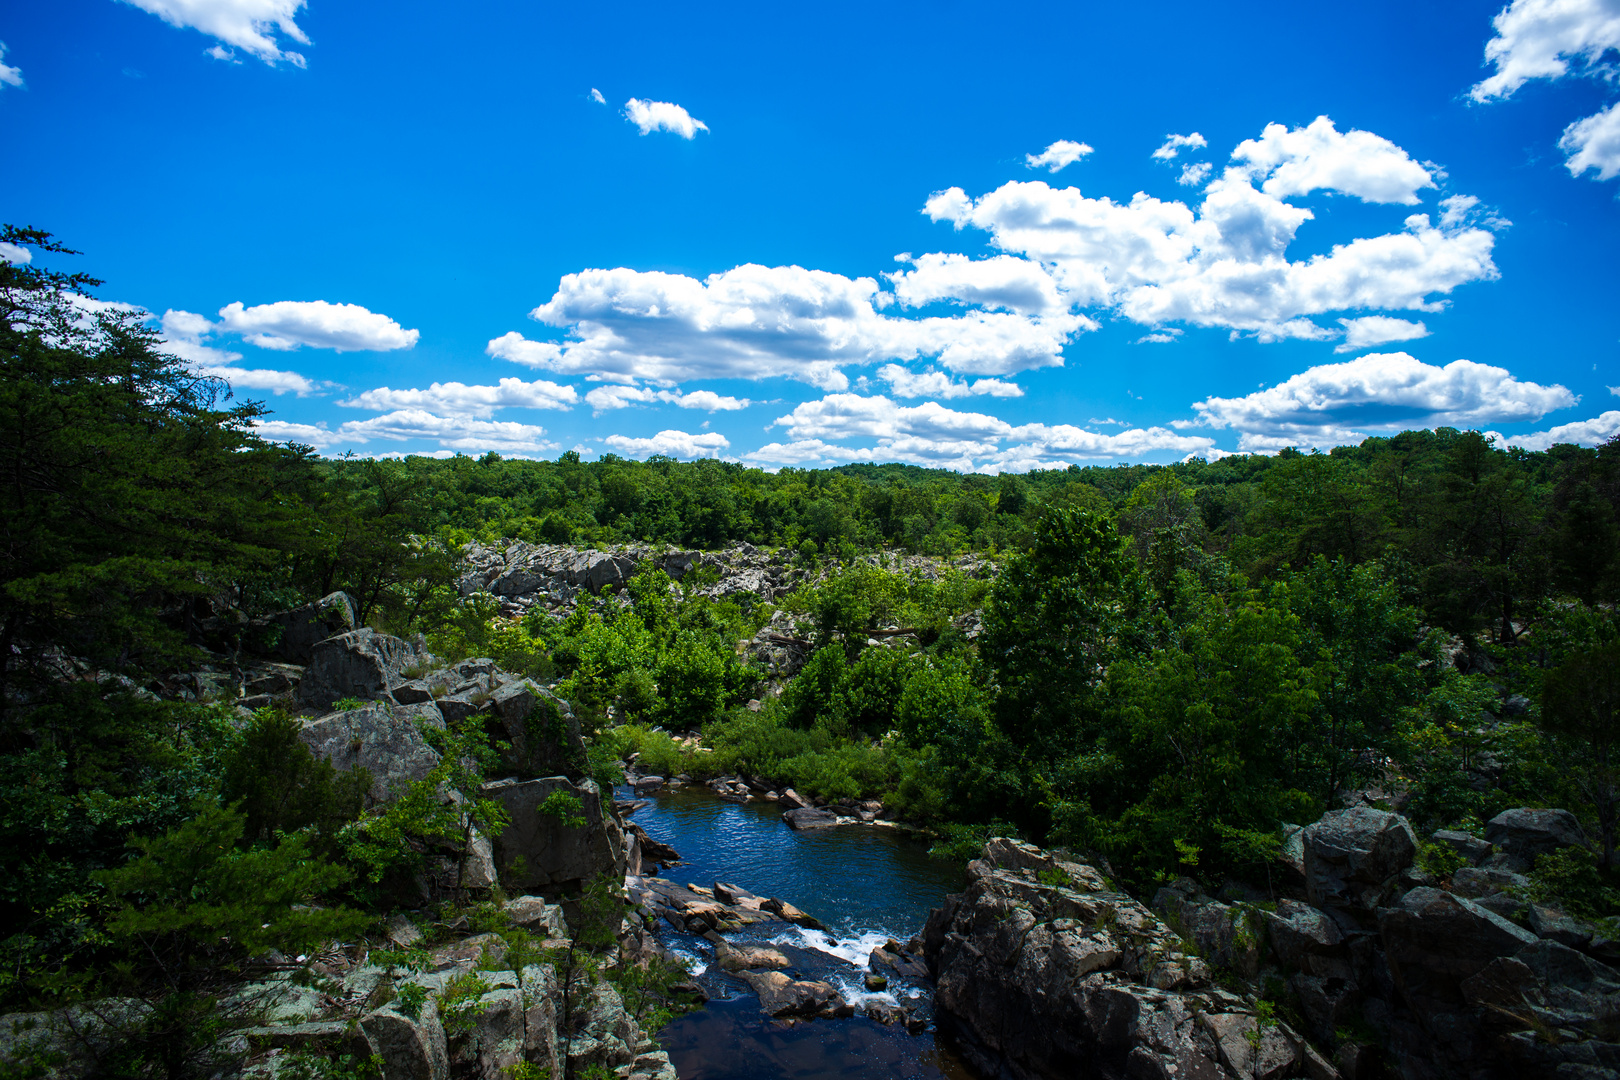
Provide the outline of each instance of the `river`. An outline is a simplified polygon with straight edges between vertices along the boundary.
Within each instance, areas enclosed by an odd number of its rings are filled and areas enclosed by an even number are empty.
[[[785,826],[778,803],[722,801],[705,787],[689,787],[656,795],[632,817],[651,837],[674,847],[684,862],[663,872],[672,881],[708,886],[719,880],[790,902],[827,925],[827,934],[774,924],[732,935],[733,939],[770,942],[789,954],[808,976],[833,982],[854,1005],[872,998],[928,1008],[926,987],[899,984],[878,995],[866,991],[861,981],[869,951],[891,937],[903,942],[920,931],[930,909],[964,884],[960,866],[928,857],[926,845],[893,828],[852,826],[798,833]],[[900,1025],[886,1026],[859,1015],[846,1019],[784,1023],[765,1017],[745,983],[708,966],[713,953],[703,939],[666,930],[661,934],[666,946],[684,955],[712,998],[706,1007],[676,1019],[658,1035],[683,1080],[885,1080],[891,1078],[970,1080],[975,1076],[933,1028],[912,1036]]]

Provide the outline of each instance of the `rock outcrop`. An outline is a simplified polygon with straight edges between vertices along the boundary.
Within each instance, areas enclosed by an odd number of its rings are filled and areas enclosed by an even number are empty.
[[[526,781],[504,780],[483,786],[481,794],[502,804],[510,820],[495,842],[495,857],[502,883],[509,889],[544,890],[577,893],[592,879],[605,874],[616,881],[624,879],[628,849],[624,830],[610,804],[606,805],[595,782],[557,776]]]

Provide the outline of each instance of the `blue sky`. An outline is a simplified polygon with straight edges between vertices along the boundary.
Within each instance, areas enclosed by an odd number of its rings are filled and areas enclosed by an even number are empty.
[[[264,433],[340,452],[722,456],[768,467],[896,460],[982,472],[1333,445],[1412,426],[1473,426],[1535,449],[1559,440],[1595,444],[1620,431],[1620,85],[1620,0],[1341,6],[822,4],[810,9],[734,6],[367,3],[362,0],[56,0],[0,5],[0,133],[8,150],[0,220],[52,230],[106,283],[99,297],[144,308],[177,353],[274,409]]]

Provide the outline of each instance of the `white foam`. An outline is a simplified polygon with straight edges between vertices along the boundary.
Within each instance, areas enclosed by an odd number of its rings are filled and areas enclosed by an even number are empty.
[[[669,951],[683,964],[691,976],[700,976],[707,970],[708,964],[703,958],[685,950],[673,949]]]
[[[900,1003],[891,991],[868,991],[863,983],[847,977],[834,979],[840,994],[845,1001],[858,1010],[870,1002],[878,1002],[896,1007]]]
[[[872,951],[883,946],[892,935],[879,931],[868,931],[853,939],[838,939],[823,931],[797,927],[790,930],[772,939],[771,944],[792,946],[804,949],[818,951],[837,958],[856,967],[866,967]]]

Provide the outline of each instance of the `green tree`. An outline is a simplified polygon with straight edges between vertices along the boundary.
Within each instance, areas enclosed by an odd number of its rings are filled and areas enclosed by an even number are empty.
[[[1620,774],[1615,757],[1620,739],[1620,641],[1614,641],[1572,657],[1545,677],[1542,689],[1542,724],[1548,731],[1575,744],[1579,752],[1574,756],[1576,781],[1593,808],[1604,846],[1602,864],[1605,870],[1614,866],[1617,825],[1620,821]]]

